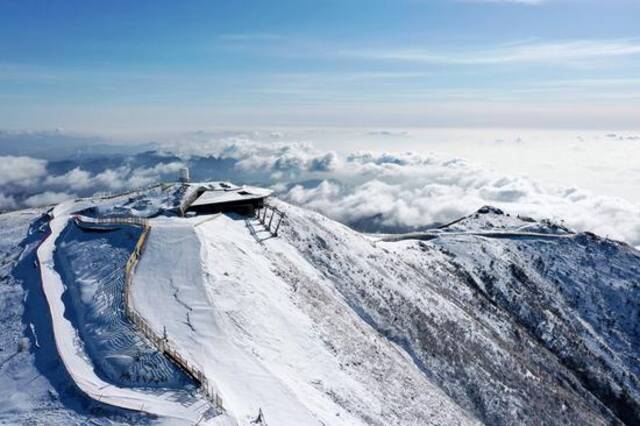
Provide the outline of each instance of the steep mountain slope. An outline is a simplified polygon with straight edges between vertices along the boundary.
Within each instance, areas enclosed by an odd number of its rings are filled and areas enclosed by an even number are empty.
[[[639,362],[640,253],[631,247],[588,234],[575,234],[560,225],[507,215],[490,207],[431,233],[425,242],[412,236],[390,241],[364,235],[320,215],[274,199],[270,203],[288,215],[276,238],[255,219],[231,214],[182,218],[174,216],[182,191],[169,186],[120,198],[87,200],[64,209],[102,216],[151,215],[149,238],[133,278],[132,303],[151,327],[171,340],[180,356],[203,372],[219,393],[225,414],[216,419],[248,425],[261,412],[268,424],[595,424],[637,424],[640,420]],[[155,422],[162,420],[93,403],[75,389],[47,403],[45,394],[56,395],[70,377],[43,370],[37,359],[56,359],[50,324],[40,323],[32,328],[19,300],[42,285],[32,264],[17,261],[31,257],[47,221],[37,213],[0,215],[0,224],[4,226],[2,300],[9,326],[0,338],[19,349],[21,336],[30,336],[30,351],[18,350],[0,364],[0,382],[11,389],[35,387],[25,407],[6,397],[0,398],[0,421],[12,422],[39,418],[28,411],[50,406],[52,423],[76,423],[99,414],[98,421]],[[77,240],[93,251],[82,266],[78,279],[65,281],[65,286],[77,286],[79,294],[97,294],[110,272],[99,258],[121,249],[122,226],[85,234],[71,227],[58,241],[67,245]],[[103,312],[110,327],[118,327],[121,321],[112,321],[102,305],[90,313],[99,325]],[[43,379],[33,385],[11,372],[26,376],[38,368]],[[56,256],[81,256],[75,246],[61,246]],[[24,310],[34,310],[33,295],[24,298]],[[99,333],[78,333],[79,338],[100,340]],[[33,330],[43,330],[38,346]],[[22,276],[24,289],[16,286]]]
[[[567,369],[572,370],[583,386],[610,408],[620,419],[632,424],[640,420],[640,388],[638,380],[640,369],[640,328],[637,323],[640,316],[640,268],[638,251],[625,244],[600,238],[592,234],[581,234],[569,239],[564,238],[540,240],[533,238],[494,239],[462,237],[440,238],[433,243],[444,250],[451,262],[467,272],[470,284],[477,287],[478,294],[500,309],[510,313],[529,335],[553,353]],[[456,226],[464,229],[481,220],[486,222],[485,227],[505,226],[504,221],[513,221],[506,229],[529,229],[533,227],[550,234],[562,233],[562,228],[550,223],[528,223],[520,219],[509,218],[500,212],[487,212],[460,222]]]
[[[321,282],[316,271],[286,241],[269,237],[256,221],[239,216],[222,215],[203,222],[201,218],[187,219],[159,219],[151,221],[152,232],[134,280],[134,303],[141,314],[158,330],[165,330],[184,358],[200,366],[215,384],[222,397],[225,409],[241,424],[248,424],[261,409],[269,424],[466,424],[472,422],[471,418],[436,386],[429,382],[406,354],[381,336],[348,307],[332,286]],[[295,283],[291,278],[292,266],[296,266]]]
[[[441,237],[427,243],[415,241],[369,244],[364,237],[323,217],[280,204],[289,214],[289,225],[282,232],[282,237],[295,247],[343,296],[351,307],[385,337],[403,347],[426,376],[441,386],[455,401],[486,423],[507,424],[512,422],[605,424],[622,420],[632,424],[637,421],[637,343],[638,281],[634,273],[640,265],[640,254],[630,247],[583,234],[558,240],[461,236]],[[607,300],[609,310],[619,301],[626,309],[615,316],[607,315],[607,306],[592,313],[582,305],[564,303],[563,325],[578,323],[582,315],[600,324],[595,328],[584,325],[581,332],[571,333],[560,328],[554,330],[550,312],[553,306],[541,298],[551,284],[567,275],[537,275],[538,280],[526,279],[524,256],[511,258],[517,263],[498,272],[490,262],[510,262],[499,252],[482,254],[501,245],[514,248],[525,245],[548,265],[553,265],[560,257],[575,270],[590,265],[583,260],[590,255],[600,261],[600,267],[571,280],[563,280],[567,293],[578,294],[585,300]],[[498,304],[498,292],[487,294],[477,274],[498,274],[521,298],[518,302]],[[592,346],[598,341],[609,345],[610,355],[595,357],[579,348]],[[480,214],[457,226],[477,230],[477,223],[487,217]],[[459,240],[459,256],[446,248]],[[465,259],[481,259],[485,261],[472,266]],[[527,320],[528,304],[537,308]],[[530,226],[531,222],[520,220],[517,226]],[[503,217],[491,209],[486,214]]]

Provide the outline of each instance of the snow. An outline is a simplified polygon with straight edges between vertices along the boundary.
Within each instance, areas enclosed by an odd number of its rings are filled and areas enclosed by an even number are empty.
[[[490,212],[472,217],[455,225],[459,231],[426,243],[411,241],[386,246],[403,255],[416,268],[426,268],[425,259],[418,256],[411,259],[409,253],[432,255],[432,247],[445,254],[458,270],[465,271],[466,280],[478,286],[475,297],[488,300],[501,311],[508,313],[524,332],[535,337],[566,366],[574,369],[589,393],[604,401],[617,400],[613,407],[615,414],[629,424],[638,414],[637,402],[640,397],[637,379],[640,342],[635,321],[640,312],[637,301],[640,296],[637,275],[639,270],[640,256],[626,244],[609,241],[590,234],[556,234],[558,227],[548,222],[533,223],[520,219]],[[531,225],[541,228],[542,236],[534,238],[517,238],[488,239],[466,230],[482,229],[475,220],[493,225],[511,222],[506,229],[519,229]],[[542,238],[545,232],[560,238]],[[467,297],[459,297],[462,302]]]
[[[139,190],[128,193],[104,198],[86,199],[91,204],[81,211],[82,215],[98,217],[148,217],[157,216],[161,214],[176,214],[179,208],[181,203],[194,189],[188,186],[184,186],[180,184],[162,184],[155,185],[146,190]]]
[[[159,332],[166,327],[170,340],[175,341],[181,355],[200,366],[218,388],[226,410],[241,423],[246,424],[261,410],[269,424],[360,424],[398,422],[421,419],[419,423],[467,423],[471,419],[436,387],[429,384],[408,358],[394,345],[387,343],[348,309],[337,293],[328,289],[323,295],[335,326],[327,325],[326,313],[313,312],[314,317],[300,304],[319,303],[310,293],[304,300],[296,300],[291,283],[282,277],[294,266],[300,273],[299,279],[323,279],[291,246],[277,239],[266,240],[264,248],[252,235],[249,228],[258,224],[236,216],[220,215],[215,220],[201,221],[173,219],[154,219],[146,248],[134,278],[133,297],[136,308]],[[412,383],[414,395],[421,403],[403,413],[384,412],[396,397],[406,404],[401,383]],[[372,358],[365,367],[360,360],[356,372],[334,351],[345,351]],[[393,381],[385,384],[370,379],[367,367],[376,370]],[[369,350],[382,353],[386,358],[375,362]],[[257,239],[268,238],[269,234],[257,231]],[[330,329],[337,329],[344,334],[328,335]],[[299,295],[313,289],[299,289]]]
[[[99,376],[111,383],[126,387],[165,388],[184,391],[184,399],[193,398],[195,384],[178,368],[152,345],[142,338],[132,322],[127,318],[124,308],[125,266],[142,233],[142,227],[121,225],[100,226],[77,222],[83,225],[79,227],[75,221],[71,221],[57,242],[54,257],[56,268],[62,277],[66,287],[64,301],[68,317],[77,329],[85,350]]]
[[[90,423],[98,425],[141,424],[148,422],[149,417],[128,411],[116,409],[92,400],[80,392],[66,372],[55,349],[48,307],[43,295],[34,251],[44,234],[46,223],[42,218],[43,208],[0,215],[0,320],[2,327],[0,336],[0,424],[37,424],[82,425]]]
[[[475,213],[462,218],[442,227],[437,231],[448,233],[464,233],[477,232],[481,233],[494,232],[502,232],[506,233],[511,232],[539,234],[560,235],[573,234],[569,229],[561,225],[545,220],[539,222],[527,217],[515,216],[494,207],[488,206],[484,206]]]
[[[86,394],[95,399],[118,407],[141,411],[187,423],[192,423],[201,419],[209,408],[209,404],[203,400],[191,405],[184,405],[179,401],[174,399],[173,393],[169,391],[159,394],[119,387],[103,380],[96,374],[95,369],[79,344],[81,340],[77,330],[65,315],[65,307],[63,300],[65,286],[59,274],[55,269],[53,256],[57,239],[65,228],[72,212],[89,206],[88,202],[77,205],[71,202],[66,202],[54,207],[53,218],[49,223],[51,235],[43,241],[37,251],[44,291],[51,312],[56,347],[65,367],[78,387]]]
[[[0,316],[3,330],[0,336],[0,386],[3,390],[0,394],[0,424],[5,419],[13,416],[17,418],[27,414],[35,398],[33,394],[40,390],[42,380],[32,366],[32,361],[29,351],[20,348],[24,327],[20,319],[23,314],[22,303],[27,297],[19,283],[11,274],[12,270],[19,262],[25,251],[20,247],[20,243],[28,234],[31,222],[37,218],[40,212],[36,210],[8,213],[0,215],[1,224],[0,231]],[[26,385],[29,379],[34,376],[37,380],[34,384],[31,396]]]
[[[218,387],[226,410],[247,423],[256,416],[261,407],[272,424],[310,424],[314,422],[314,417],[289,390],[276,380],[253,357],[235,344],[235,335],[229,335],[228,329],[233,328],[223,314],[232,302],[221,298],[210,299],[203,273],[200,241],[193,226],[176,221],[158,220],[151,223],[152,229],[143,257],[136,271],[133,288],[133,299],[135,308],[161,333],[165,326],[170,340],[175,342],[181,355],[200,366],[205,373]],[[219,222],[213,221],[203,224],[199,229],[205,229]],[[218,262],[224,263],[219,257]]]
[[[633,379],[625,378],[619,367],[627,374],[633,370],[632,355],[622,364],[591,356],[581,345],[588,344],[586,335],[577,335],[565,327],[558,329],[553,342],[541,342],[524,314],[517,315],[518,306],[542,308],[555,298],[554,294],[541,298],[546,286],[518,272],[518,267],[526,258],[511,258],[500,252],[500,247],[532,245],[532,253],[554,260],[553,245],[571,247],[575,251],[566,253],[565,262],[576,269],[582,267],[579,260],[586,249],[598,252],[605,258],[602,248],[619,257],[620,266],[616,270],[630,271],[619,278],[621,289],[635,289],[633,271],[637,270],[640,259],[622,246],[618,249],[580,241],[587,237],[580,235],[561,238],[510,238],[494,239],[471,235],[454,236],[428,241],[380,242],[376,243],[324,217],[278,202],[273,203],[287,214],[287,225],[280,231],[281,239],[288,241],[343,294],[349,305],[364,319],[389,340],[398,343],[414,360],[421,370],[459,404],[489,424],[505,424],[510,419],[537,419],[543,422],[611,423],[611,411],[604,405],[622,383],[629,395],[635,395]],[[513,261],[516,266],[496,273],[512,290],[505,298],[524,295],[520,303],[508,304],[482,287],[485,275],[495,270],[492,262]],[[627,303],[627,308],[620,313],[614,329],[626,336],[625,342],[633,342],[634,326],[623,320],[626,315],[637,316],[637,304]],[[622,396],[620,405],[629,407],[615,413],[632,419],[636,399]],[[585,381],[583,366],[596,365],[596,382]],[[582,278],[581,291],[590,295],[591,276],[570,271]],[[597,321],[603,330],[610,306],[601,307]],[[471,260],[484,257],[485,261],[476,267],[459,261],[459,257]],[[616,301],[633,300],[635,295],[617,291]],[[575,306],[571,306],[558,318],[565,321],[571,318]],[[460,242],[457,253],[450,252],[447,243]],[[600,271],[608,279],[614,279],[613,269]],[[534,385],[527,376],[526,371],[533,372],[538,379]],[[634,345],[615,350],[622,355]],[[489,220],[496,223],[502,219],[495,217]],[[603,293],[613,294],[610,287]],[[460,229],[479,229],[472,226]]]
[[[22,323],[14,304],[33,308],[33,294],[3,287],[2,297],[10,330],[0,334],[3,348],[17,348],[6,356],[0,351],[0,385],[17,392],[34,386],[34,396],[0,396],[0,423],[39,419],[29,411],[49,406],[54,424],[83,423],[96,416],[82,405],[93,399],[135,411],[110,411],[104,422],[195,424],[210,407],[209,402],[185,403],[178,390],[125,387],[115,379],[97,374],[90,347],[103,344],[98,333],[84,333],[64,301],[73,285],[82,285],[78,301],[87,306],[74,315],[95,312],[94,324],[111,321],[112,312],[92,307],[97,294],[112,289],[96,284],[120,267],[100,259],[124,259],[128,246],[119,243],[122,233],[104,229],[86,241],[73,235],[68,218],[79,211],[96,216],[147,216],[152,230],[134,275],[131,302],[159,335],[165,332],[179,354],[202,370],[221,397],[225,414],[206,419],[208,424],[249,424],[262,411],[267,424],[312,424],[351,425],[564,423],[569,424],[634,424],[640,417],[638,308],[640,252],[629,246],[588,234],[576,234],[561,225],[512,216],[490,207],[429,233],[371,238],[314,213],[274,200],[270,201],[287,216],[276,238],[256,220],[231,214],[179,218],[175,212],[192,187],[171,185],[116,198],[61,203],[54,209],[50,236],[36,249],[41,270],[35,269],[29,256],[47,223],[34,211],[24,217],[0,215],[0,223],[9,225],[1,245],[3,283],[13,283],[16,262],[24,275],[41,273],[46,302],[38,313],[50,308],[52,336],[33,314]],[[29,357],[41,358],[57,351],[69,380],[50,375],[28,382],[33,370]],[[46,382],[75,383],[83,393],[64,396],[59,385],[48,387]],[[109,362],[116,366],[130,362],[120,352],[109,353]],[[68,256],[72,266],[65,267],[53,257]],[[73,265],[75,259],[87,259],[89,265]],[[24,360],[25,366],[17,369],[15,360]],[[140,410],[158,417],[134,414]]]

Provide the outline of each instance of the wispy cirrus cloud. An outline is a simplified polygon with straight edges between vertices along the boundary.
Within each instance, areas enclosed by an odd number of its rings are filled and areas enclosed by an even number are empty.
[[[471,3],[511,3],[527,5],[538,5],[549,2],[546,0],[463,0],[464,2]]]
[[[245,33],[229,33],[221,34],[216,38],[220,41],[227,42],[264,42],[280,40],[284,37],[279,34],[274,33],[256,32],[247,32]]]
[[[372,60],[414,62],[453,65],[489,65],[519,63],[566,63],[581,62],[611,57],[622,57],[640,54],[640,41],[636,39],[612,39],[610,40],[583,40],[548,42],[531,42],[503,45],[487,48],[479,47],[464,49],[453,49],[449,50],[434,48],[398,48],[347,50],[341,51],[339,55]]]

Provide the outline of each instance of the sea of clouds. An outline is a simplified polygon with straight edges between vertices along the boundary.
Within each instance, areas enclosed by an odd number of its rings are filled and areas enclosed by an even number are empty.
[[[163,180],[174,180],[181,166],[191,167],[193,175],[203,179],[220,177],[242,183],[260,184],[274,188],[281,199],[315,210],[344,223],[369,232],[407,231],[445,223],[471,213],[485,205],[496,206],[508,212],[539,218],[548,218],[580,231],[589,231],[640,246],[640,204],[617,197],[598,195],[580,188],[543,184],[525,176],[513,176],[482,167],[459,158],[447,158],[439,155],[410,152],[381,152],[359,151],[349,152],[319,149],[311,143],[283,142],[272,136],[262,139],[250,136],[230,136],[208,140],[188,139],[159,145],[155,153],[132,156],[119,166],[95,169],[89,160],[59,174],[51,174],[48,160],[22,156],[0,156],[0,210],[51,204],[66,199],[101,191],[117,192],[134,187],[141,187]]]
[[[242,175],[256,174],[258,178],[267,179],[283,199],[315,210],[344,223],[356,224],[368,219],[368,224],[376,223],[385,229],[407,230],[445,223],[471,213],[484,205],[494,205],[508,212],[539,218],[549,218],[581,231],[592,231],[602,235],[640,245],[640,205],[617,197],[600,196],[578,188],[543,185],[527,177],[505,175],[473,164],[458,158],[442,158],[433,154],[419,154],[408,152],[354,152],[346,155],[318,151],[310,144],[282,143],[259,143],[245,139],[200,144],[195,146],[165,147],[168,152],[178,152],[185,162],[192,156],[210,155],[237,160],[236,169]]]
[[[151,167],[133,167],[129,165],[124,165],[114,168],[106,168],[97,172],[92,172],[79,166],[61,174],[51,174],[48,170],[49,161],[45,159],[34,158],[25,156],[0,156],[0,211],[14,210],[20,208],[45,206],[81,196],[86,196],[99,192],[123,192],[129,189],[145,187],[167,178],[173,179],[178,172],[184,165],[179,162],[160,162]]]

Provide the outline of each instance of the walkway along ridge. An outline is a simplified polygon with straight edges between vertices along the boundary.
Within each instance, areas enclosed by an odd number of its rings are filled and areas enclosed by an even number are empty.
[[[559,234],[553,234],[530,232],[506,231],[470,231],[466,232],[421,232],[401,234],[392,234],[379,236],[375,242],[397,242],[407,240],[421,240],[426,241],[438,238],[454,237],[461,236],[476,236],[480,237],[501,239],[516,238],[546,239],[548,240],[574,238],[577,235],[573,233]]]

